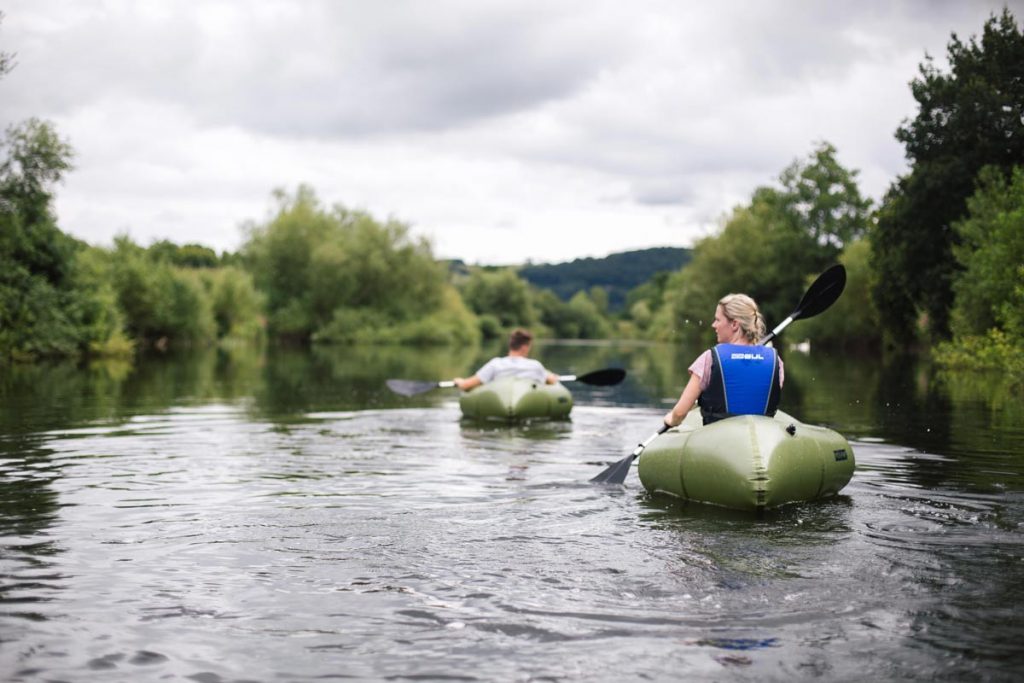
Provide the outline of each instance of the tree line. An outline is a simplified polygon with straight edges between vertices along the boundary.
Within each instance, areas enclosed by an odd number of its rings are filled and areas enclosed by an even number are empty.
[[[910,170],[894,180],[877,207],[860,193],[856,171],[842,166],[835,146],[823,140],[722,218],[719,231],[695,244],[681,269],[653,269],[626,289],[621,278],[561,296],[534,283],[548,273],[542,266],[484,267],[438,261],[426,240],[414,238],[405,224],[322,202],[308,186],[274,192],[268,218],[246,224],[244,244],[237,253],[218,255],[206,247],[159,242],[144,248],[121,236],[110,249],[90,246],[61,232],[52,212],[53,188],[72,167],[73,149],[48,123],[33,119],[8,128],[0,148],[0,358],[13,359],[90,354],[126,354],[139,347],[207,344],[266,339],[319,343],[471,344],[525,324],[543,336],[563,338],[625,337],[706,343],[717,298],[731,291],[746,292],[759,301],[769,322],[782,320],[814,276],[835,261],[847,266],[848,289],[830,314],[805,322],[801,330],[819,344],[877,350],[915,348],[934,352],[941,362],[956,367],[1021,368],[1024,300],[1024,34],[1009,9],[985,22],[981,35],[964,42],[952,35],[945,71],[927,55],[910,87],[919,111],[895,130],[904,147]],[[0,75],[12,66],[11,58],[0,53]],[[580,272],[592,271],[595,265],[583,260]]]
[[[677,271],[689,262],[691,252],[689,248],[656,247],[612,254],[602,258],[578,258],[566,263],[550,264],[527,264],[518,268],[518,273],[531,284],[550,290],[564,300],[570,299],[576,292],[599,286],[606,291],[610,310],[621,311],[626,304],[631,290],[651,279],[653,273]]]

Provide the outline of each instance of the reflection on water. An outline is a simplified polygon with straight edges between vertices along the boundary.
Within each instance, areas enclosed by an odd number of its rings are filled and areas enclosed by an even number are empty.
[[[544,344],[535,352],[553,372],[579,374],[604,367],[625,367],[630,375],[620,387],[575,386],[572,420],[508,426],[461,421],[455,392],[441,389],[410,399],[386,391],[384,378],[440,379],[469,374],[500,349],[331,348],[210,351],[145,359],[136,365],[8,367],[0,381],[0,675],[11,681],[184,679],[201,681],[425,678],[429,680],[746,679],[891,680],[905,678],[1015,680],[1022,669],[1024,534],[1024,438],[1020,405],[999,387],[942,375],[906,359],[886,361],[788,353],[784,408],[806,422],[829,424],[855,441],[859,469],[840,497],[785,507],[760,517],[645,495],[633,475],[624,487],[593,487],[586,481],[653,431],[685,382],[685,369],[699,350],[649,345]]]

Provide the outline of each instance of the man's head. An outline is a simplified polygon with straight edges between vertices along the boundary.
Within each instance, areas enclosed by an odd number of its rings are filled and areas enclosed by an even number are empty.
[[[525,329],[521,328],[517,328],[511,332],[509,339],[509,351],[521,351],[528,348],[532,342],[533,337],[531,333]]]

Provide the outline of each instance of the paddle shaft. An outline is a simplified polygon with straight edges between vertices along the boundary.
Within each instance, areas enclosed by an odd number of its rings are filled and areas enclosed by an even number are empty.
[[[626,371],[619,368],[608,368],[590,372],[583,375],[563,375],[558,377],[559,381],[564,382],[577,381],[583,383],[601,386],[608,386],[620,383],[626,375]],[[425,381],[394,379],[388,379],[386,384],[391,390],[405,396],[412,396],[439,388],[452,388],[456,386],[455,382],[451,380],[441,381]]]

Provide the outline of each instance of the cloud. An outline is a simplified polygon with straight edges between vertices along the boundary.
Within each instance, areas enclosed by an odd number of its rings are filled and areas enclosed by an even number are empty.
[[[549,100],[568,97],[590,79],[614,53],[614,27],[597,22],[575,25],[579,7],[556,9],[530,2],[501,5],[443,2],[324,2],[194,3],[175,9],[172,3],[104,3],[110,11],[88,13],[45,0],[72,12],[63,20],[34,19],[35,33],[20,46],[24,65],[19,96],[24,108],[67,115],[90,101],[113,95],[187,106],[202,124],[238,126],[262,133],[330,138],[451,128],[496,115],[527,109]]]
[[[859,171],[863,192],[877,199],[907,164],[892,132],[916,110],[908,87],[927,51],[941,60],[951,33],[975,35],[1002,1],[824,3],[811,1],[683,3],[668,0],[543,2],[536,0],[479,3],[466,0],[364,2],[300,0],[141,2],[125,0],[10,0],[0,30],[0,50],[17,52],[18,67],[0,82],[0,124],[35,116],[52,119],[78,152],[75,170],[57,194],[61,227],[90,241],[103,242],[123,230],[143,240],[167,238],[234,250],[243,239],[239,224],[265,216],[271,190],[310,183],[326,203],[337,202],[401,220],[433,239],[438,254],[475,261],[555,260],[663,244],[686,245],[715,229],[720,218],[823,139],[836,145],[840,162]],[[1024,9],[1018,0],[1010,5],[1020,19]]]

